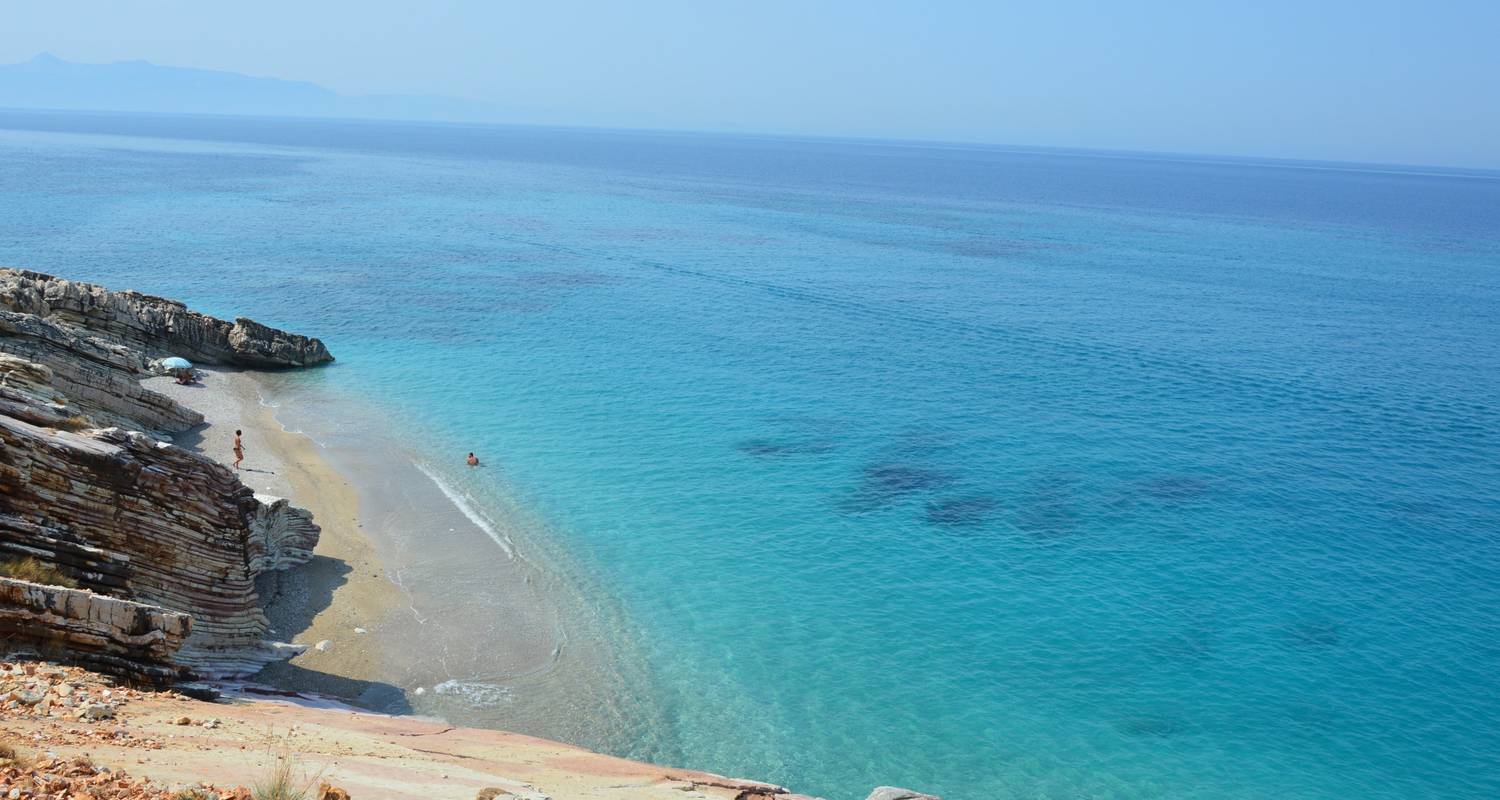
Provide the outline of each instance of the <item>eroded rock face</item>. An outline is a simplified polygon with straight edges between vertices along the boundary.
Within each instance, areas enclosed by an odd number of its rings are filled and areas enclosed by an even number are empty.
[[[104,596],[85,590],[41,585],[0,577],[0,634],[11,648],[29,646],[44,654],[50,649],[65,649],[70,658],[94,669],[149,683],[166,684],[180,677],[182,670],[171,658],[191,632],[190,616],[145,604]]]
[[[35,557],[52,564],[89,591],[191,615],[194,625],[173,648],[175,663],[209,676],[252,674],[269,661],[289,657],[299,649],[264,640],[269,628],[254,587],[257,574],[291,567],[309,560],[320,533],[310,514],[274,497],[258,499],[223,465],[160,440],[201,423],[201,415],[138,384],[153,358],[172,353],[202,362],[285,367],[319,363],[332,359],[320,341],[240,320],[233,324],[195,313],[172,301],[57,279],[38,273],[0,269],[0,557]]]
[[[204,675],[251,674],[268,662],[297,652],[265,642],[269,625],[261,609],[253,579],[265,569],[283,569],[309,560],[320,531],[308,514],[281,501],[265,506],[229,469],[193,453],[142,434],[113,428],[75,432],[48,429],[0,416],[0,535],[10,540],[49,541],[73,545],[54,547],[54,559],[76,568],[84,585],[124,597],[192,614],[196,625],[176,658]],[[81,564],[80,540],[91,550],[92,562]]]
[[[252,574],[283,570],[308,562],[319,538],[320,527],[313,522],[312,514],[304,509],[292,506],[288,500],[265,495],[254,495],[257,503],[250,522],[251,534],[247,554]]]
[[[271,328],[242,317],[231,323],[190,310],[179,302],[129,291],[111,291],[97,285],[75,282],[27,270],[0,269],[0,308],[49,320],[67,327],[88,331],[91,335],[139,353],[146,360],[174,354],[197,362],[268,368],[310,366],[334,360],[320,340]]]
[[[0,365],[0,398],[8,390],[29,393],[28,397],[15,399],[43,407],[61,400],[72,407],[66,416],[80,418],[77,424],[98,427],[114,425],[168,435],[203,423],[202,415],[164,396],[143,388],[137,381],[147,373],[145,359],[122,345],[114,345],[42,318],[0,309],[0,355],[9,356]],[[34,376],[28,376],[19,364],[30,364],[47,370],[46,384],[39,390]]]

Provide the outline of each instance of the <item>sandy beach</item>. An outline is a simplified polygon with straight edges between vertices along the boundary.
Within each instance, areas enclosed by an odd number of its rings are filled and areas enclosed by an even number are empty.
[[[459,724],[506,729],[620,753],[655,704],[647,700],[651,683],[628,650],[619,618],[587,599],[556,557],[509,522],[478,514],[454,488],[443,486],[394,441],[368,434],[375,426],[339,420],[347,434],[320,440],[287,428],[265,396],[277,389],[275,374],[207,369],[198,385],[182,386],[163,376],[144,384],[203,413],[207,424],[177,437],[175,442],[231,466],[233,431],[242,429],[245,454],[240,479],[259,494],[284,498],[311,511],[323,531],[313,561],[305,567],[264,577],[259,587],[276,639],[308,646],[303,654],[264,669],[256,679],[288,689],[333,695],[374,710],[437,717]]]
[[[370,688],[357,683],[379,681],[381,664],[377,645],[368,635],[369,628],[404,603],[404,594],[393,582],[372,541],[360,531],[358,496],[352,484],[317,453],[317,446],[307,437],[283,430],[270,408],[260,402],[259,385],[250,373],[221,370],[200,370],[201,383],[182,387],[167,377],[152,378],[144,384],[201,412],[207,424],[177,438],[177,443],[231,466],[233,462],[232,443],[235,429],[245,431],[242,440],[246,457],[240,469],[241,480],[259,495],[287,498],[312,512],[322,531],[314,560],[303,569],[267,573],[260,588],[275,637],[310,646],[290,663],[273,665],[261,674],[263,679],[292,689],[327,693],[357,699]],[[316,644],[324,641],[338,643],[318,651]]]

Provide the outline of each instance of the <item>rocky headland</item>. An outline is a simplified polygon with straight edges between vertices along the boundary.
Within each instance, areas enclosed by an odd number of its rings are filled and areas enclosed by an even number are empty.
[[[139,385],[162,357],[182,356],[203,364],[288,368],[311,366],[333,360],[321,342],[240,319],[230,323],[194,312],[179,303],[133,292],[117,292],[29,271],[0,269],[0,559],[35,559],[49,565],[77,588],[5,582],[0,591],[37,612],[0,614],[0,626],[12,650],[25,646],[44,654],[58,650],[98,668],[135,679],[163,683],[192,674],[205,677],[248,675],[296,649],[271,641],[254,580],[259,574],[307,562],[320,532],[310,515],[276,498],[259,498],[230,470],[169,440],[203,422],[201,414]]]

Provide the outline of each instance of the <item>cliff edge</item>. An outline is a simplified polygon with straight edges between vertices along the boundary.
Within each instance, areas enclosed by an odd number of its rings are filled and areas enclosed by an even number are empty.
[[[279,692],[279,701],[257,699],[254,687],[237,685],[226,702],[195,700],[171,691],[140,691],[141,686],[188,688],[183,679],[247,676],[298,648],[266,640],[269,625],[256,589],[256,576],[301,565],[311,558],[321,532],[309,513],[277,498],[257,497],[230,468],[171,443],[172,436],[203,423],[202,415],[139,384],[161,358],[176,355],[203,363],[268,368],[306,367],[333,361],[323,342],[239,318],[230,323],[189,310],[175,301],[63,280],[36,272],[0,268],[0,648],[10,654],[0,664],[0,796],[248,800],[263,793],[246,788],[281,770],[296,780],[330,779],[315,794],[322,800],[407,797],[554,800],[574,798],[699,798],[703,800],[813,800],[771,784],[633,762],[518,734],[460,728],[429,720],[364,713],[318,698]],[[868,800],[938,800],[909,790],[879,787]],[[129,763],[148,778],[127,777],[122,766]]]
[[[268,623],[255,590],[255,576],[308,561],[320,532],[307,513],[272,498],[258,499],[230,469],[170,443],[170,437],[202,423],[202,415],[139,385],[157,359],[177,355],[203,363],[273,368],[305,367],[333,360],[323,342],[239,318],[231,323],[192,311],[176,302],[133,292],[119,292],[26,270],[0,269],[0,562],[32,559],[48,566],[67,592],[64,608],[108,607],[107,599],[138,604],[129,629],[95,631],[90,650],[66,616],[22,615],[3,597],[10,618],[31,620],[9,626],[9,646],[68,658],[135,679],[161,684],[191,674],[214,677],[254,674],[266,663],[297,652],[292,646],[267,641]],[[158,646],[142,649],[126,642],[159,633]],[[156,620],[159,627],[142,630],[142,620]]]

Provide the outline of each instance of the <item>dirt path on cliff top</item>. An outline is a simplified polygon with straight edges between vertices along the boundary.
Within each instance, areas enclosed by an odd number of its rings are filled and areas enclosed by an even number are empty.
[[[469,800],[490,786],[502,790],[495,798],[570,800],[639,799],[796,800],[779,787],[627,761],[540,739],[498,731],[457,728],[440,723],[365,713],[308,702],[239,699],[210,703],[167,692],[138,692],[77,669],[46,665],[0,664],[0,728],[7,742],[36,756],[87,757],[97,764],[174,789],[208,781],[220,787],[253,786],[265,777],[280,756],[293,758],[296,773],[315,785],[321,780],[344,789],[356,800],[407,798]],[[105,706],[109,710],[89,716],[83,707]]]

